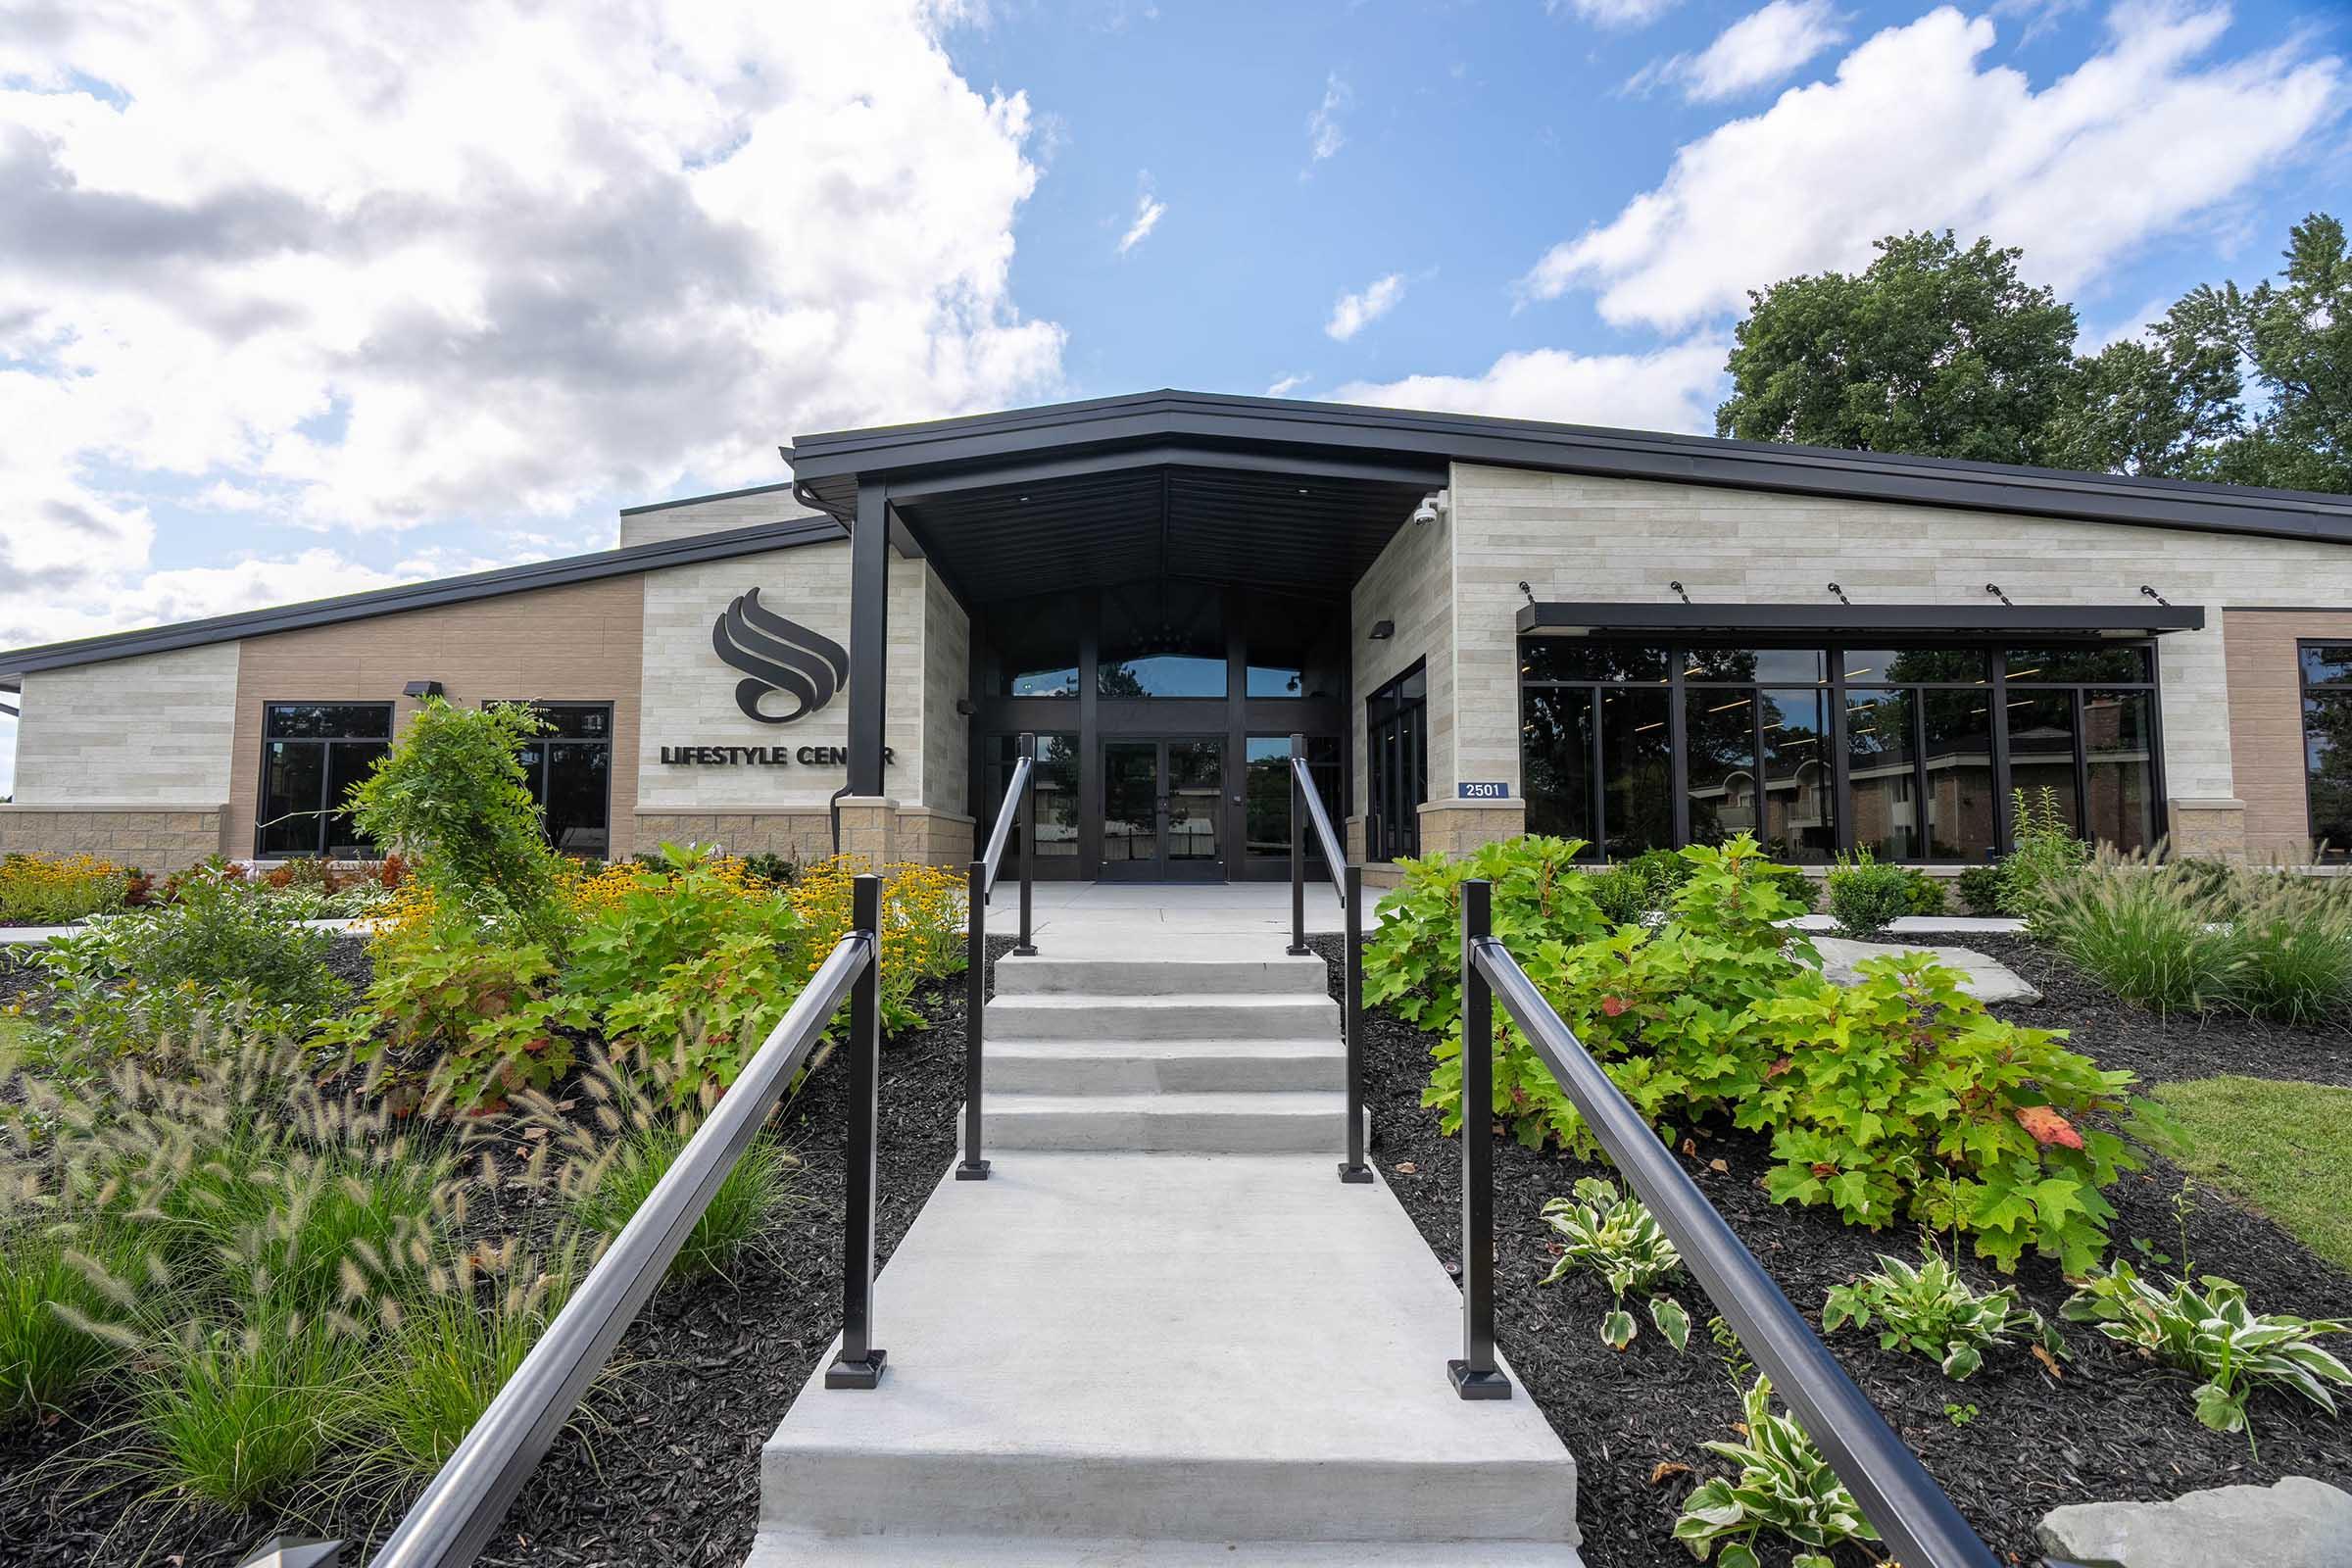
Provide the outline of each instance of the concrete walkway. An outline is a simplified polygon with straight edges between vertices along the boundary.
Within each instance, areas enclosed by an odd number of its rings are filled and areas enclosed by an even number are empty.
[[[58,937],[72,935],[88,928],[81,925],[60,926],[25,926],[0,927],[0,945],[39,946]],[[364,929],[371,923],[365,919],[323,919],[299,922],[304,928],[340,933]]]

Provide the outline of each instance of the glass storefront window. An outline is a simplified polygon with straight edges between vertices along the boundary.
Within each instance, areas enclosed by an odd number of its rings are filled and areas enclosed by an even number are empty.
[[[1017,697],[1076,698],[1079,694],[1080,673],[1076,662],[1054,667],[1009,671],[1005,675],[1003,695]]]
[[[1757,696],[1765,809],[1761,841],[1775,858],[1797,863],[1822,863],[1832,858],[1837,849],[1836,792],[1829,718],[1830,693],[1816,688],[1765,689]]]
[[[1228,665],[1225,658],[1200,655],[1161,654],[1102,662],[1099,670],[1098,692],[1108,698],[1191,698],[1223,699],[1227,694]]]
[[[2324,860],[2341,862],[2352,850],[2352,643],[2305,644],[2300,651],[2303,683],[2302,706],[2309,832],[2316,854]]]
[[[1367,703],[1366,856],[1370,860],[1389,860],[1419,854],[1418,808],[1427,795],[1426,673],[1423,665],[1417,665],[1373,693]]]
[[[1079,849],[1079,737],[1075,734],[1038,734],[1037,760],[1033,775],[1038,830],[1037,855],[1041,860],[1060,858],[1075,859]],[[1001,734],[991,738],[987,754],[988,809],[980,824],[983,834],[993,828],[1017,752],[1017,735]],[[1018,856],[1018,822],[1006,852],[1008,857]]]
[[[564,854],[601,858],[610,852],[609,816],[612,710],[610,704],[548,703],[523,701],[551,727],[526,745],[520,756],[534,802],[541,808],[550,841]]]
[[[2153,653],[2148,643],[2052,645],[2034,649],[1966,647],[1770,649],[1529,637],[1521,640],[1522,777],[1530,830],[1597,838],[1612,858],[1654,845],[1720,842],[1746,831],[1782,860],[1819,863],[1851,847],[1887,860],[1982,861],[2002,847],[2002,806],[2011,787],[2051,791],[2059,814],[2102,840],[2132,849],[2152,845],[2164,830]],[[2339,658],[2305,656],[2323,707],[2340,682],[2347,747],[2352,747],[2352,643]],[[2352,751],[2332,811],[2352,837]],[[1996,716],[1996,662],[2011,687]]]
[[[1245,853],[1251,858],[1289,858],[1293,795],[1289,736],[1248,736],[1245,745]],[[1307,765],[1336,832],[1343,832],[1343,804],[1341,794],[1340,741],[1337,737],[1315,736],[1307,738]],[[1309,862],[1321,862],[1324,858],[1319,838],[1309,822],[1304,838],[1304,854]]]
[[[1275,665],[1252,662],[1246,667],[1246,695],[1251,698],[1296,698],[1305,695],[1303,667],[1296,665]]]
[[[374,858],[375,852],[343,807],[348,794],[388,751],[393,719],[391,704],[266,704],[264,716],[263,774],[257,797],[256,855],[266,858],[325,856],[340,858]]]
[[[1847,740],[1850,815],[1854,845],[1881,859],[1905,860],[1923,858],[1914,733],[1915,694],[1905,689],[1846,688],[1844,721]]]

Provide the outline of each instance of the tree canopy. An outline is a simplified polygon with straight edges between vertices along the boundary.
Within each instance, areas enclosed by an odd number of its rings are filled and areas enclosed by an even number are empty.
[[[1887,236],[1863,271],[1798,276],[1754,293],[1728,365],[1734,393],[1717,411],[1717,433],[1741,438],[2327,491],[2352,491],[2352,252],[2337,219],[2315,213],[2294,226],[2280,276],[2242,290],[2233,282],[2195,287],[2140,336],[2081,356],[2075,309],[2018,276],[2022,252],[1980,239],[1963,250],[1949,232]]]

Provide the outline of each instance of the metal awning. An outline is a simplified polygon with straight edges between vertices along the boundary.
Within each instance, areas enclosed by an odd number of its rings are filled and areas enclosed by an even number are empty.
[[[1910,604],[1886,605],[1832,603],[1536,602],[1518,611],[1518,631],[1538,635],[1670,634],[1687,637],[1726,635],[1781,639],[1885,640],[2017,639],[2022,637],[2131,638],[2203,629],[2206,616],[2202,606],[2172,606],[2150,600],[2125,605]]]

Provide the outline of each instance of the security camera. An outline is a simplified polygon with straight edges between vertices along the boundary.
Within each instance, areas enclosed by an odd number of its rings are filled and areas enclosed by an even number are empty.
[[[1432,524],[1441,521],[1447,509],[1447,493],[1442,490],[1424,496],[1411,514],[1411,521],[1415,526]]]

